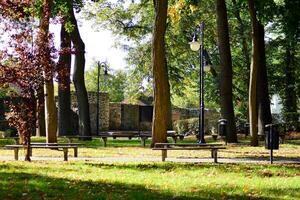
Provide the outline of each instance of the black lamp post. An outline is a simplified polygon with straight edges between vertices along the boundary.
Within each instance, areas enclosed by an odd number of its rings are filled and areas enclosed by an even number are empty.
[[[99,103],[100,87],[100,68],[103,67],[104,71],[104,75],[107,75],[108,73],[108,67],[106,62],[98,62],[97,65],[98,69],[97,78],[97,109],[96,122],[97,120],[96,127],[96,133],[98,136],[99,132]]]
[[[199,51],[200,70],[199,73],[200,91],[199,100],[200,104],[199,123],[199,142],[200,144],[204,144],[206,143],[204,137],[205,132],[204,129],[204,108],[205,110],[204,101],[204,71],[208,72],[210,70],[210,66],[205,64],[208,62],[205,60],[205,56],[206,56],[203,43],[204,37],[204,24],[202,21],[201,23],[194,34],[193,39],[193,41],[189,43],[190,45],[191,50],[195,51]],[[197,40],[197,33],[199,33],[200,39],[200,44]]]

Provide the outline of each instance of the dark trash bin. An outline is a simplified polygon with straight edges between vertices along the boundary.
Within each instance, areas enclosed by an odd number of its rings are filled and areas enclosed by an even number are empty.
[[[218,134],[221,136],[225,136],[226,138],[227,134],[227,120],[225,119],[221,119],[219,120],[218,121]]]
[[[279,149],[279,138],[278,125],[272,124],[268,124],[264,127],[266,128],[265,134],[266,132],[265,143],[265,148],[267,149],[271,149],[275,150]]]
[[[250,123],[245,123],[244,126],[245,135],[248,136],[250,132]]]

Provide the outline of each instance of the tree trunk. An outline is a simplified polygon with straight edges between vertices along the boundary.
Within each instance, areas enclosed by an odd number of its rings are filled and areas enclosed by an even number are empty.
[[[272,119],[270,103],[268,87],[267,69],[266,66],[265,46],[264,35],[264,26],[260,23],[258,22],[258,38],[259,58],[259,66],[257,72],[257,99],[258,121],[258,134],[263,135],[264,135],[265,125],[268,124],[272,123]]]
[[[78,103],[79,117],[79,134],[83,136],[91,136],[91,129],[90,122],[89,107],[88,96],[87,91],[85,85],[84,77],[85,59],[85,45],[81,38],[76,20],[72,6],[70,9],[70,19],[73,25],[74,25],[73,29],[71,33],[71,40],[76,51],[74,68],[73,75],[73,81],[75,86],[77,99]]]
[[[49,80],[48,80],[46,81],[45,82],[45,96],[46,96],[45,100],[46,110],[45,109],[46,117],[46,142],[49,143],[56,143],[57,141],[57,114],[54,96],[54,88],[53,81]]]
[[[155,21],[153,33],[152,46],[152,64],[154,83],[154,109],[153,113],[152,134],[152,141],[151,146],[153,147],[155,143],[163,142],[167,142],[167,130],[170,116],[169,112],[171,107],[170,98],[170,88],[168,78],[168,72],[166,59],[165,44],[166,21],[167,17],[168,0],[154,0],[155,16]]]
[[[256,16],[256,12],[254,6],[254,0],[248,0],[249,12],[251,17],[252,29],[252,56],[250,73],[249,92],[249,110],[250,126],[251,144],[253,146],[258,146],[257,121],[257,101],[256,103],[257,97],[257,74],[259,62],[259,49],[258,22]]]
[[[221,71],[220,76],[220,87],[221,109],[221,114],[223,119],[224,117],[227,121],[227,132],[228,134],[227,141],[232,143],[237,142],[237,138],[235,122],[232,93],[232,66],[230,46],[228,24],[226,8],[225,0],[216,0],[217,21],[218,39],[220,58]]]
[[[45,97],[46,129],[46,139],[47,143],[53,143],[57,142],[57,117],[55,101],[54,96],[54,92],[53,79],[54,73],[52,68],[52,64],[50,52],[49,33],[49,24],[51,13],[51,8],[53,1],[51,0],[43,0],[43,14],[40,25],[39,36],[39,53],[41,57],[41,62],[44,66],[45,90]]]
[[[45,106],[44,87],[40,87],[38,91],[38,95],[37,104],[38,110],[37,114],[38,126],[36,131],[36,135],[37,137],[46,136],[46,132],[45,115]]]
[[[61,32],[61,52],[58,63],[58,131],[59,135],[72,135],[73,133],[71,106],[70,89],[70,80],[71,58],[71,51],[70,53],[71,45],[71,41],[70,36],[65,29],[65,23],[62,23]]]

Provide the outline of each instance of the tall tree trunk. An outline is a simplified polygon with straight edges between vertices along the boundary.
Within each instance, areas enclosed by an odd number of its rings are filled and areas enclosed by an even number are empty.
[[[91,136],[91,130],[89,110],[88,94],[85,85],[84,77],[85,59],[85,45],[81,38],[78,27],[76,18],[75,17],[74,12],[72,6],[70,9],[70,19],[73,25],[74,25],[73,29],[71,33],[71,40],[76,51],[74,68],[73,77],[73,81],[75,86],[79,112],[79,134],[83,136]]]
[[[39,45],[40,45],[39,49],[44,52],[39,52],[42,56],[42,61],[44,65],[45,87],[45,97],[46,129],[46,139],[47,143],[53,143],[57,142],[57,115],[55,102],[54,95],[54,91],[53,80],[54,72],[51,66],[52,61],[50,55],[49,32],[49,24],[51,13],[51,8],[53,1],[51,0],[43,0],[43,14],[40,25],[39,36],[40,41]]]
[[[165,44],[166,21],[167,17],[168,0],[154,0],[155,16],[155,21],[153,33],[152,46],[152,64],[154,83],[154,110],[152,128],[152,141],[151,146],[153,147],[155,143],[162,142],[167,142],[167,130],[169,121],[168,118],[170,117],[168,113],[171,107],[170,98],[170,88],[168,78],[168,72],[166,59]]]
[[[259,58],[259,66],[257,72],[257,99],[258,121],[258,133],[262,135],[264,134],[265,125],[268,124],[272,123],[272,119],[270,103],[268,87],[267,69],[266,66],[265,46],[264,35],[264,26],[260,23],[258,22],[258,38]]]
[[[62,23],[61,32],[61,52],[58,63],[58,119],[58,131],[59,135],[72,135],[73,131],[72,120],[70,90],[70,81],[71,59],[71,51],[70,53],[71,45],[71,41],[69,33],[65,30],[65,23]]]
[[[222,117],[226,119],[228,123],[227,126],[228,137],[227,140],[229,142],[237,142],[237,138],[235,122],[232,93],[232,66],[230,46],[229,37],[228,22],[226,8],[225,0],[216,0],[217,21],[218,39],[219,48],[220,54],[220,63],[221,67],[220,80],[220,87],[221,107],[221,111]]]
[[[252,29],[252,52],[251,69],[250,73],[249,94],[249,110],[250,126],[251,144],[253,146],[258,146],[258,142],[257,123],[257,118],[258,120],[257,113],[257,75],[259,64],[259,47],[258,22],[256,17],[256,13],[254,5],[254,0],[248,0],[249,12],[251,17]]]
[[[40,137],[42,136],[46,136],[46,132],[45,115],[45,106],[44,87],[40,87],[38,91],[38,95],[37,104],[38,110],[37,114],[38,126],[36,132],[36,136]]]

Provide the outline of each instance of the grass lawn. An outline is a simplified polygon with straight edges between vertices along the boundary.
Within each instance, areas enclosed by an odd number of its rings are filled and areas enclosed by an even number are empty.
[[[30,163],[21,161],[0,161],[0,199],[103,199],[188,199],[300,199],[300,165],[294,164],[276,165],[260,164],[217,164],[209,163],[141,162],[95,161],[87,159],[85,160],[64,162],[60,161],[34,161]],[[138,140],[112,140],[108,142],[109,146],[105,148],[100,145],[99,140],[85,142],[85,147],[79,149],[79,157],[126,157],[160,157],[160,153],[147,148],[141,148]],[[268,152],[262,147],[250,147],[243,143],[236,145],[231,145],[225,150],[220,151],[220,157],[227,157],[268,158]],[[299,141],[293,141],[280,146],[280,150],[276,152],[275,156],[286,156],[290,158],[299,159],[300,149]],[[211,156],[209,151],[175,152],[170,152],[169,157],[190,157],[194,158]],[[39,156],[62,157],[62,152],[47,150],[33,150],[33,156]],[[0,148],[0,156],[13,156],[13,152]],[[0,147],[12,141],[0,140]],[[33,138],[35,142],[44,140],[40,138]]]

